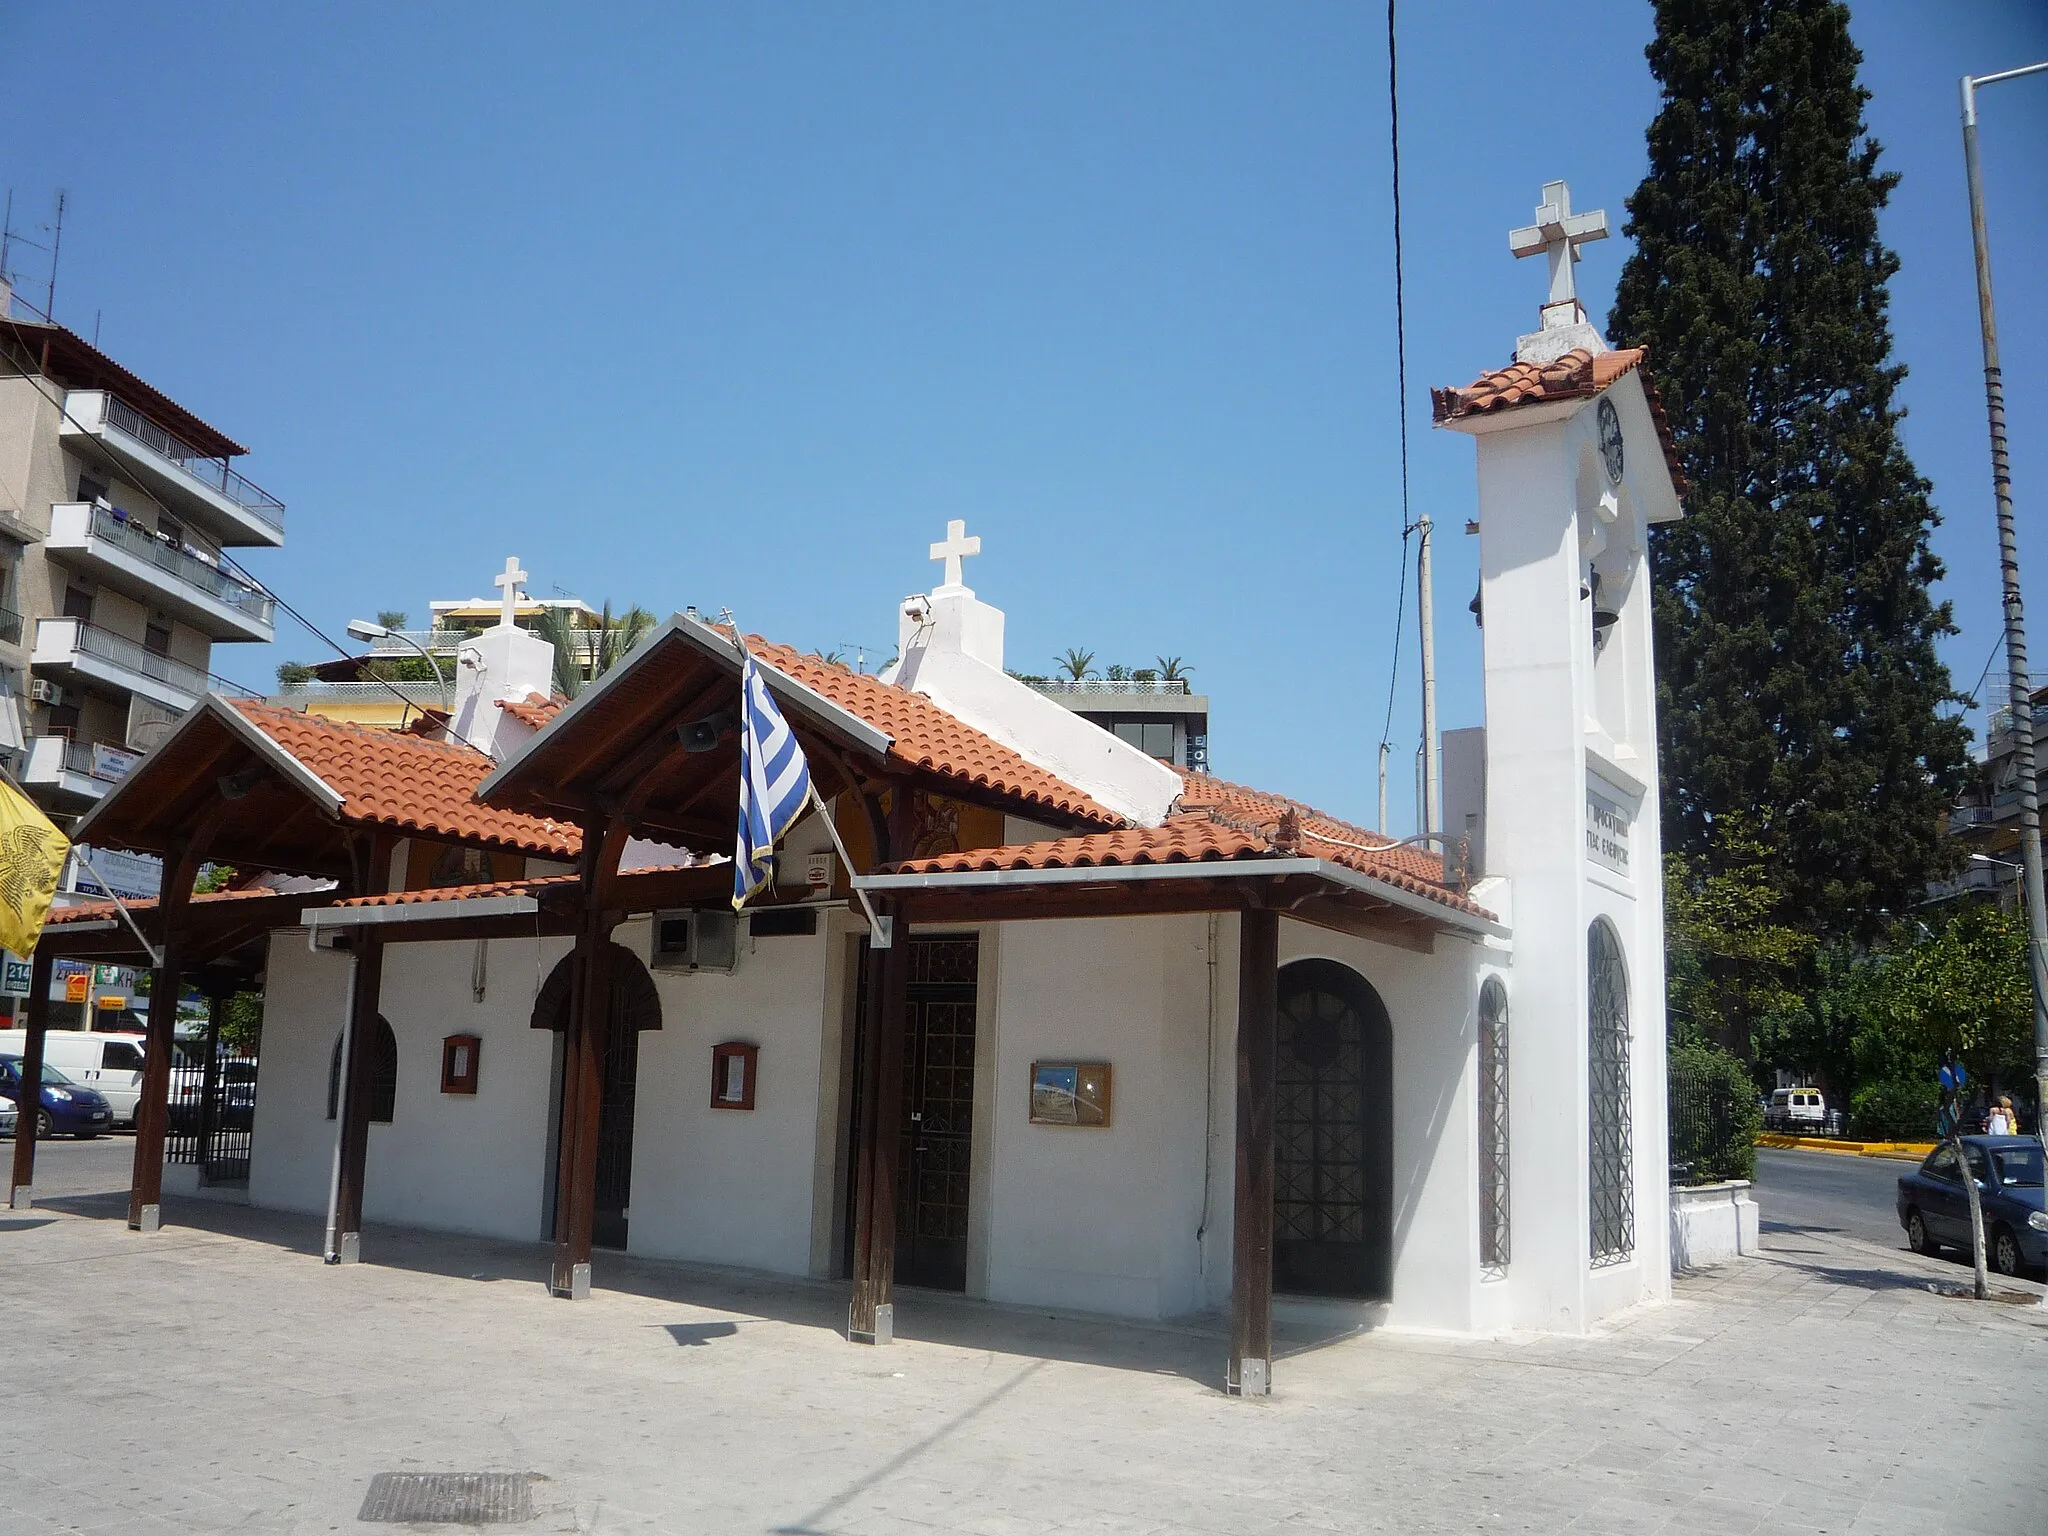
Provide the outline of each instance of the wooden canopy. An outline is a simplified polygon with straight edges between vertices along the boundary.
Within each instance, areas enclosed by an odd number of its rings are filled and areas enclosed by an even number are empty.
[[[732,842],[740,772],[739,718],[742,654],[729,636],[687,615],[674,615],[649,635],[626,661],[589,686],[512,759],[491,774],[477,794],[492,806],[585,824],[593,818],[621,815],[639,835],[694,848],[724,848]],[[829,796],[854,786],[844,760],[849,753],[878,765],[891,745],[889,736],[812,690],[765,665],[761,670],[805,752],[820,792]]]

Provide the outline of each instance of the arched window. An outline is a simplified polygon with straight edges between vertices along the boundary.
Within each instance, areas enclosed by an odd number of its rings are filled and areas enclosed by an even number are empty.
[[[1288,1293],[1386,1299],[1391,1296],[1393,1209],[1392,1030],[1385,1004],[1364,976],[1333,960],[1304,958],[1281,968],[1278,981],[1275,1095],[1275,1207],[1274,1284]]]
[[[1489,978],[1481,989],[1479,1005],[1478,1076],[1478,1179],[1481,1267],[1496,1273],[1504,1271],[1510,1258],[1509,1177],[1509,1069],[1508,1006],[1505,988],[1498,978]]]
[[[369,1052],[369,1120],[373,1123],[391,1124],[394,1116],[398,1063],[398,1055],[394,1032],[382,1015],[376,1017],[367,1043]],[[337,1036],[331,1056],[326,1117],[332,1121],[338,1114],[342,1068],[342,1038]]]
[[[1588,941],[1589,1010],[1588,1020],[1590,1256],[1595,1266],[1625,1261],[1632,1256],[1635,1238],[1633,1202],[1630,1047],[1626,966],[1620,943],[1612,925],[1602,918],[1591,924]]]

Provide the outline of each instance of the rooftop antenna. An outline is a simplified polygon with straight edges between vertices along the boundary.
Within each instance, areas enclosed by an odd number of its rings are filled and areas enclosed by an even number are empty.
[[[61,248],[61,233],[69,193],[60,188],[56,196],[52,243],[50,249],[50,267],[46,293],[45,318],[54,318],[54,293]]]
[[[13,236],[11,225],[13,190],[10,186],[6,193],[4,216],[0,216],[0,280],[5,280],[9,269],[9,255]]]

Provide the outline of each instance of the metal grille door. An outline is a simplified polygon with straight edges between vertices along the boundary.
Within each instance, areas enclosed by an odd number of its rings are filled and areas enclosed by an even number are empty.
[[[902,1283],[957,1290],[965,1288],[974,1085],[978,940],[973,935],[911,939],[903,1091],[905,1117],[900,1139],[896,1273]]]
[[[596,1157],[596,1187],[593,1213],[592,1240],[595,1246],[620,1250],[626,1248],[630,1202],[639,1033],[626,1020],[615,1002],[605,1049]]]
[[[1625,1261],[1632,1255],[1635,1240],[1632,1177],[1632,1125],[1630,1050],[1626,970],[1620,943],[1604,918],[1591,925],[1588,946],[1589,988],[1589,1145],[1590,1257],[1595,1266]]]
[[[1391,1031],[1382,1005],[1362,977],[1331,961],[1303,961],[1281,973],[1276,1061],[1275,1142],[1275,1286],[1285,1292],[1363,1297],[1387,1296],[1391,1245]]]

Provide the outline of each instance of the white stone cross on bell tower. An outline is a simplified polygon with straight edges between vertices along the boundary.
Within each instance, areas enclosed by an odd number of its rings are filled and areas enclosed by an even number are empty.
[[[962,564],[964,557],[978,555],[981,551],[981,540],[979,536],[966,536],[964,520],[954,519],[947,522],[947,539],[930,545],[930,559],[944,562],[944,582],[937,592],[965,590]]]
[[[1577,303],[1573,266],[1580,260],[1580,245],[1608,237],[1609,230],[1604,209],[1575,215],[1571,210],[1569,187],[1564,181],[1547,182],[1542,189],[1543,203],[1534,210],[1535,224],[1510,231],[1510,248],[1515,257],[1522,258],[1542,253],[1548,256],[1550,283],[1548,304]]]
[[[493,584],[502,590],[500,626],[509,628],[514,626],[517,605],[523,594],[522,586],[529,578],[529,573],[519,567],[517,556],[508,557],[503,573],[493,578]]]

